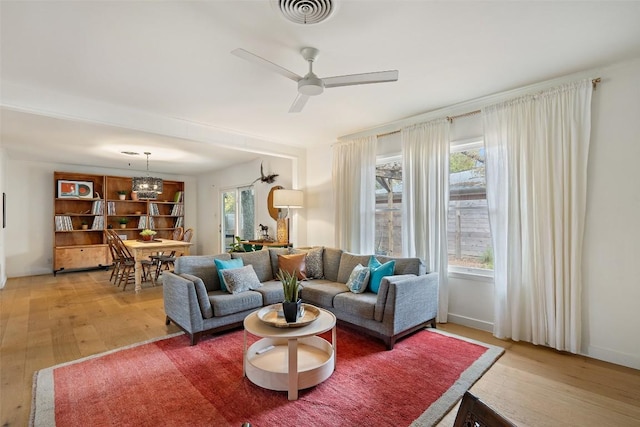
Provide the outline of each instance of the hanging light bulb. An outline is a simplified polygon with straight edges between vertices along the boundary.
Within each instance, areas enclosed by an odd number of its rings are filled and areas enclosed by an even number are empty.
[[[150,152],[143,153],[147,156],[147,163],[146,167],[147,175],[146,177],[132,177],[132,191],[137,193],[139,199],[157,199],[158,194],[161,194],[163,190],[163,181],[161,178],[149,177],[149,158]]]

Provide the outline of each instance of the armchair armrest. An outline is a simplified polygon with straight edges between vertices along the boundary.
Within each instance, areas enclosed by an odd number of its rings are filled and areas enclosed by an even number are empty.
[[[163,284],[164,306],[166,316],[188,333],[194,333],[203,329],[203,316],[199,305],[194,283],[182,277],[170,272],[165,272],[163,275]]]

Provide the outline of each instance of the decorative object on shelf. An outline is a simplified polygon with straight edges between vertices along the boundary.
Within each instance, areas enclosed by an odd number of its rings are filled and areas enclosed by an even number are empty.
[[[163,188],[163,182],[161,178],[150,177],[149,172],[149,158],[150,152],[144,152],[147,158],[146,171],[148,176],[142,177],[133,177],[132,182],[132,191],[137,193],[138,198],[143,199],[157,199],[158,194],[162,194]]]
[[[265,225],[261,224],[259,224],[260,232],[260,239],[262,239],[264,241],[269,241],[271,240],[269,236],[268,231],[269,227]]]
[[[280,243],[289,243],[289,219],[290,209],[301,208],[303,207],[303,192],[299,190],[293,190],[279,189],[274,191],[273,196],[273,206],[276,208],[287,208],[286,212],[283,216],[280,212],[277,222],[277,241]]]
[[[136,201],[138,200],[138,193],[133,191],[130,194],[131,200]]]
[[[57,198],[84,198],[93,199],[93,182],[89,181],[61,180],[57,180],[58,187],[58,191]]]
[[[299,284],[296,271],[292,274],[287,271],[280,269],[276,277],[276,278],[282,282],[284,294],[284,299],[282,304],[285,320],[289,323],[296,322],[302,305],[301,299],[298,298],[299,288]]]
[[[118,221],[120,225],[120,228],[126,228],[128,221],[129,223],[129,218],[123,217],[118,220]]]
[[[88,228],[88,224],[84,219],[81,223],[81,229],[83,230],[87,230]]]
[[[126,198],[127,191],[123,190],[118,190],[120,191],[117,191],[119,199],[120,200],[125,200]]]
[[[275,182],[275,178],[280,175],[276,174],[273,174],[265,175],[263,171],[263,165],[261,161],[261,165],[260,170],[261,176],[252,182],[252,184],[253,184],[258,181],[269,184]]]
[[[148,241],[153,240],[154,236],[158,233],[156,231],[148,229],[144,229],[140,234],[142,238],[142,240]]]

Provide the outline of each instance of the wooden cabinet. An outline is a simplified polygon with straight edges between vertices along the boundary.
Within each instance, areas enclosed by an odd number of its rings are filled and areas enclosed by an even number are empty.
[[[61,271],[105,267],[111,266],[112,262],[104,233],[105,228],[115,228],[123,239],[138,239],[140,231],[146,228],[156,230],[158,238],[171,238],[175,227],[184,226],[184,183],[177,181],[163,181],[163,193],[155,200],[139,200],[131,192],[132,177],[123,177],[61,172],[54,172],[54,274]]]

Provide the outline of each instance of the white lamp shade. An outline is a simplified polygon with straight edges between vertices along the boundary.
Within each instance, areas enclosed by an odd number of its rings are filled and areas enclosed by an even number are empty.
[[[273,206],[276,208],[303,208],[303,192],[299,190],[292,190],[278,189],[273,192]]]

